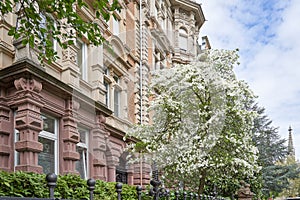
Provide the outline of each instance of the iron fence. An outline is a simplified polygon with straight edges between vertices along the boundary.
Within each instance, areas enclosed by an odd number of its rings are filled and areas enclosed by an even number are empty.
[[[150,181],[150,183],[151,187],[149,191],[143,193],[145,194],[143,195],[150,196],[150,199],[157,200],[163,199],[165,200],[169,200],[172,195],[172,199],[179,200],[224,200],[223,198],[219,198],[215,196],[203,195],[198,196],[198,194],[185,192],[183,191],[175,191],[171,192],[163,187],[161,187],[161,182],[158,180],[154,179]],[[57,177],[58,176],[52,173],[53,174],[48,174],[46,177],[47,185],[49,189],[49,198],[42,198],[14,197],[0,197],[0,200],[57,200],[54,196],[54,190],[56,186]],[[89,191],[89,200],[93,200],[95,186],[97,182],[93,179],[88,179],[87,182],[87,187]],[[115,185],[117,196],[117,200],[122,200],[122,183],[116,183],[116,187]],[[136,190],[136,196],[137,200],[142,200],[142,187],[137,185]],[[63,200],[65,199],[61,199],[59,200]]]

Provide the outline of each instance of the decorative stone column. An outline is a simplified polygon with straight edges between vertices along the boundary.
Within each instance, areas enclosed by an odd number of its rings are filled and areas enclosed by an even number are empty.
[[[129,185],[134,185],[134,169],[132,165],[129,165],[127,172],[128,174],[127,181]]]
[[[70,97],[70,98],[66,100],[66,105],[65,114],[63,117],[63,131],[62,135],[63,145],[63,165],[62,174],[66,174],[70,173],[77,174],[79,173],[75,170],[76,166],[75,165],[76,161],[80,159],[80,155],[79,154],[76,150],[76,146],[79,141],[79,136],[77,128],[77,121],[76,116],[80,105]]]
[[[93,169],[93,178],[102,180],[107,181],[107,176],[106,165],[107,165],[106,161],[106,157],[105,153],[107,149],[106,146],[106,142],[108,138],[109,134],[105,129],[105,123],[106,119],[105,118],[101,113],[97,113],[95,119],[95,126],[93,130],[92,131],[92,153]]]
[[[6,104],[5,99],[0,97],[0,170],[2,170],[7,171],[12,170],[13,154],[13,147],[12,149],[13,143],[13,127],[12,118],[10,115],[10,110],[8,105]]]
[[[107,182],[115,182],[116,180],[116,168],[119,164],[119,159],[122,153],[122,149],[117,146],[116,146],[111,142],[108,139],[107,144],[107,149],[106,156],[107,160],[108,178]]]
[[[252,192],[251,192],[250,188],[250,184],[248,184],[243,181],[240,182],[241,186],[237,193],[238,200],[252,200],[252,199],[255,194]]]
[[[16,128],[19,132],[19,140],[15,144],[15,150],[19,152],[19,156],[20,163],[16,166],[16,170],[26,171],[40,173],[43,171],[42,167],[38,165],[38,153],[42,151],[43,146],[38,140],[39,133],[42,129],[42,120],[40,112],[40,108],[43,107],[43,102],[40,93],[42,89],[42,84],[38,81],[34,79],[30,78],[19,78],[14,81],[15,86],[17,90],[14,99],[14,106],[17,107],[16,119]]]

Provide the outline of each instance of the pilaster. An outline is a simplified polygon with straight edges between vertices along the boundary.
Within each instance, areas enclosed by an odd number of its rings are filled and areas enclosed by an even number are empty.
[[[9,171],[12,169],[13,153],[13,144],[12,140],[13,136],[13,131],[12,116],[10,116],[10,110],[4,98],[0,98],[0,149],[0,170]]]
[[[74,101],[71,96],[70,98],[66,100],[66,105],[65,114],[63,117],[63,130],[62,135],[63,147],[63,156],[62,154],[63,160],[63,168],[62,173],[65,174],[71,173],[75,174],[79,174],[78,173],[75,168],[75,165],[76,161],[80,159],[80,155],[79,154],[76,150],[76,146],[79,141],[79,136],[77,128],[77,119],[76,119],[78,108],[79,110],[79,103],[75,101]]]
[[[39,133],[42,129],[42,120],[40,110],[43,106],[43,102],[40,93],[42,89],[42,83],[32,78],[19,78],[14,81],[15,86],[17,90],[14,99],[14,107],[17,107],[17,111],[15,120],[16,122],[16,128],[19,132],[19,140],[15,144],[15,150],[19,152],[19,156],[20,163],[16,166],[16,170],[27,171],[31,172],[42,173],[42,167],[38,165],[38,153],[42,151],[43,146],[38,140]]]
[[[107,148],[106,155],[108,172],[108,176],[107,178],[109,182],[115,182],[116,180],[116,168],[119,164],[119,159],[122,153],[122,149],[116,145],[111,142],[112,141],[107,141]]]
[[[92,149],[93,155],[92,153],[93,171],[93,178],[102,180],[106,181],[107,180],[107,176],[106,165],[107,165],[106,161],[106,157],[105,153],[107,149],[106,146],[106,142],[108,138],[108,134],[105,130],[105,123],[106,119],[105,118],[102,114],[98,113],[97,114],[95,120],[96,121],[94,129],[92,131]]]

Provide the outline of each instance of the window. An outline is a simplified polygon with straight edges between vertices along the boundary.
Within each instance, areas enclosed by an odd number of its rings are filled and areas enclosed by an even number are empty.
[[[110,87],[109,89],[110,85],[106,80],[104,80],[105,92],[105,105],[109,107],[110,95],[109,96],[110,92]]]
[[[120,96],[121,92],[119,88],[115,88],[114,91],[114,112],[115,116],[119,117],[120,115]]]
[[[127,167],[127,161],[126,156],[127,158],[128,154],[129,153],[125,152],[119,157],[119,164],[116,168],[116,182],[119,182],[127,184],[128,183],[128,179],[127,176],[128,178]]]
[[[116,182],[118,182],[122,183],[127,184],[128,182],[127,178],[128,174],[126,171],[116,170]]]
[[[181,50],[187,51],[188,45],[188,35],[186,30],[182,28],[180,28],[179,31],[179,46]]]
[[[15,150],[14,156],[15,154],[14,166],[16,166],[20,164],[20,159],[19,152]],[[14,131],[15,136],[14,141],[15,142],[16,142],[20,140],[20,135],[18,130],[16,128]],[[15,114],[14,112],[14,116],[15,118]]]
[[[46,41],[45,41],[50,35],[51,39],[52,45],[54,51],[57,51],[57,40],[56,40],[52,37],[53,35],[53,30],[49,30],[49,27],[47,25],[47,21],[51,21],[52,22],[54,27],[57,28],[56,21],[53,16],[49,15],[40,14],[39,27],[42,30],[37,34],[39,35],[39,39],[43,42],[44,45],[46,45]],[[44,52],[44,49],[43,50]]]
[[[158,13],[158,8],[156,4],[155,3],[154,10],[154,17],[156,17],[157,19]]]
[[[108,107],[110,107],[110,86],[109,75],[110,73],[108,68],[105,69],[105,74],[103,79],[104,79],[103,81],[105,89],[105,105]]]
[[[76,148],[78,153],[80,154],[80,161],[79,159],[76,163],[76,169],[80,174],[81,178],[86,179],[87,179],[88,175],[88,152],[87,154],[88,148],[88,130],[82,128],[78,128],[78,131],[80,135],[80,142],[78,143]]]
[[[114,17],[113,18],[113,34],[117,36],[120,34],[120,20]]]
[[[58,133],[58,126],[57,119],[54,118],[49,116],[43,115],[42,114],[43,126],[43,130],[40,132],[38,141],[43,144],[43,151],[39,153],[38,158],[38,164],[43,167],[43,173],[47,174],[50,173],[54,173],[58,174],[58,151],[57,147]]]
[[[121,90],[119,85],[118,85],[120,81],[119,77],[117,76],[115,76],[113,77],[116,83],[114,90],[114,112],[115,116],[119,117],[120,115],[120,102]]]
[[[77,53],[77,64],[80,70],[81,78],[86,81],[87,81],[87,44],[78,39],[76,43],[77,43],[78,50]]]

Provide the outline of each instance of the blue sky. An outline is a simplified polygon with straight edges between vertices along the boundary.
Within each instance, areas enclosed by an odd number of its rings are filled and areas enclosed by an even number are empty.
[[[236,73],[239,79],[243,79],[247,82],[258,97],[259,106],[266,108],[266,113],[273,122],[273,127],[279,127],[279,134],[284,138],[288,138],[288,129],[290,125],[293,130],[293,137],[297,160],[300,160],[300,0],[231,0],[227,1],[217,0],[197,0],[202,6],[206,21],[200,31],[200,36],[208,35],[212,48],[234,49],[238,48],[240,51],[240,59],[241,65],[236,68]]]

